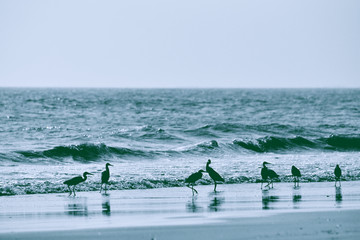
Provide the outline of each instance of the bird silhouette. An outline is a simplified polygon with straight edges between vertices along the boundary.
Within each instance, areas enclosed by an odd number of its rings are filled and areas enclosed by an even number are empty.
[[[341,187],[341,181],[340,179],[342,175],[342,172],[338,164],[337,164],[334,171],[335,177],[335,186],[337,186],[337,182],[339,182],[339,186]]]
[[[188,187],[193,190],[192,191],[192,192],[194,196],[194,191],[197,195],[198,194],[197,190],[194,189],[194,185],[196,181],[200,180],[202,177],[202,173],[206,171],[202,170],[199,170],[198,172],[192,174],[187,178],[185,179],[185,183],[187,183],[187,187]]]
[[[215,185],[214,188],[214,192],[216,192],[217,182],[225,182],[225,180],[221,177],[219,173],[217,173],[214,169],[209,166],[211,164],[211,160],[209,159],[207,162],[206,167],[206,171],[213,180]]]
[[[109,183],[110,173],[109,166],[113,166],[112,164],[108,163],[107,162],[105,166],[106,170],[102,172],[101,179],[101,186],[100,193],[101,193],[103,185],[105,185],[104,187],[105,193],[106,195],[106,189],[107,191],[106,187]]]
[[[264,187],[270,187],[270,183],[272,186],[271,188],[273,188],[273,179],[278,178],[279,176],[276,172],[270,169],[265,165],[267,164],[271,164],[271,163],[264,161],[263,164],[263,166],[261,170],[262,181],[261,184],[261,188],[262,190],[263,183],[265,180],[268,184]]]
[[[268,178],[268,169],[266,165],[266,164],[270,164],[268,162],[264,161],[263,163],[263,167],[261,169],[261,175],[262,179],[261,184],[261,188],[262,190],[264,181],[268,183],[267,186],[269,185]]]
[[[301,173],[300,170],[293,165],[291,169],[291,172],[293,176],[294,180],[294,185],[296,188],[296,185],[299,186],[299,178],[301,177]]]
[[[75,189],[76,185],[87,180],[87,175],[94,175],[88,172],[84,172],[83,174],[83,178],[82,176],[75,177],[68,180],[64,181],[64,185],[65,184],[67,185],[70,192],[69,195],[70,196],[71,196],[73,192],[75,197],[76,196]],[[70,186],[73,186],[73,189],[71,190]]]

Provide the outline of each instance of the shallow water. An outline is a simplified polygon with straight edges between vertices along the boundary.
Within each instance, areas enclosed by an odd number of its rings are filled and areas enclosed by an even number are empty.
[[[304,181],[332,181],[335,164],[341,164],[344,180],[360,180],[360,89],[290,89],[286,90],[218,89],[151,89],[19,89],[1,88],[0,93],[0,166],[0,195],[58,192],[67,191],[62,182],[85,171],[96,173],[80,186],[79,190],[95,190],[99,188],[100,173],[104,168],[105,162],[111,162],[114,166],[111,170],[111,189],[126,189],[183,186],[184,178],[204,167],[208,158],[212,158],[212,167],[225,177],[227,183],[257,182],[260,178],[259,172],[262,161],[274,163],[271,167],[279,174],[281,181],[290,181],[290,168],[294,163],[302,172]],[[211,184],[210,178],[206,174],[199,184]]]
[[[95,229],[119,228],[153,226],[170,226],[208,224],[232,222],[237,219],[244,218],[248,221],[255,217],[263,217],[283,213],[311,212],[319,216],[320,211],[336,211],[336,215],[343,213],[347,210],[359,210],[360,191],[358,181],[343,182],[342,188],[335,188],[333,183],[326,182],[318,183],[302,183],[299,188],[294,188],[292,183],[276,183],[273,189],[261,190],[259,184],[246,184],[218,185],[218,192],[214,193],[212,186],[196,186],[199,194],[192,196],[190,189],[184,187],[178,188],[112,191],[106,195],[94,192],[81,192],[75,197],[68,197],[67,193],[55,194],[40,194],[2,197],[2,203],[0,207],[0,239],[2,233],[36,232],[56,230]],[[354,218],[350,213],[347,218]],[[350,222],[357,222],[356,218]]]

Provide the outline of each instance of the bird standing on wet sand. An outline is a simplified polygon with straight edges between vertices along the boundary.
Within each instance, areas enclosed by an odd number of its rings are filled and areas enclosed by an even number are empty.
[[[278,178],[279,176],[276,172],[268,168],[267,168],[266,164],[272,164],[265,161],[263,162],[263,166],[261,170],[262,181],[261,184],[261,188],[262,190],[263,182],[265,181],[269,183],[264,187],[270,187],[270,183],[272,186],[271,188],[273,188],[273,179]]]
[[[296,188],[296,185],[299,186],[299,178],[301,177],[301,173],[300,170],[293,165],[291,169],[291,172],[294,178],[294,185]]]
[[[94,175],[88,172],[84,172],[83,175],[83,177],[80,176],[72,178],[68,180],[64,181],[64,184],[68,185],[69,191],[70,191],[69,195],[70,197],[73,192],[75,197],[76,196],[75,189],[76,185],[87,180],[87,175]],[[71,190],[70,186],[73,186],[73,189]]]
[[[261,184],[261,190],[263,187],[263,183],[264,181],[268,182],[268,184],[265,186],[269,186],[268,178],[268,169],[266,165],[266,164],[270,164],[268,162],[264,161],[263,163],[263,167],[261,169],[261,175],[262,179]]]
[[[340,179],[342,174],[342,172],[338,164],[337,164],[334,171],[335,177],[335,187],[337,186],[337,182],[339,182],[339,186],[341,187],[341,183]]]
[[[105,184],[104,191],[105,189],[105,195],[106,193],[106,189],[107,191],[106,187],[109,183],[108,180],[109,182],[110,175],[109,166],[113,166],[112,164],[108,163],[106,163],[105,168],[106,166],[106,170],[102,172],[101,179],[101,187],[100,192],[101,194],[103,184]]]
[[[217,181],[219,182],[223,182],[225,181],[214,169],[209,166],[211,163],[211,161],[210,158],[207,162],[206,167],[206,171],[213,180],[215,185],[214,188],[214,192],[216,192]]]
[[[187,186],[188,187],[192,189],[192,193],[194,196],[194,191],[197,195],[198,194],[197,190],[194,189],[194,185],[196,181],[200,180],[202,177],[202,173],[206,171],[202,170],[199,170],[198,172],[192,174],[187,178],[185,179],[185,183],[188,183]]]

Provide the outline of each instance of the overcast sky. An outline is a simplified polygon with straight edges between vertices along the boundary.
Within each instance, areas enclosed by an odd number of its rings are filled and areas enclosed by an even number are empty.
[[[88,0],[34,1],[0,0],[0,86],[65,87],[234,87],[360,87],[360,1],[338,0],[286,0],[282,1],[230,0],[168,0],[92,1]]]

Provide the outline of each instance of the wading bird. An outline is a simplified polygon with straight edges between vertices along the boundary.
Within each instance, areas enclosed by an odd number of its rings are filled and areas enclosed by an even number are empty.
[[[266,165],[266,164],[270,164],[268,162],[264,161],[263,163],[263,167],[261,169],[261,175],[262,179],[261,184],[261,190],[263,187],[263,183],[265,180],[268,184],[266,186],[270,185],[269,184],[268,179],[268,169]]]
[[[109,166],[113,166],[112,164],[108,163],[106,163],[105,168],[106,166],[106,170],[102,172],[101,179],[101,185],[100,194],[102,190],[102,187],[105,183],[104,191],[105,189],[105,195],[106,193],[106,189],[107,191],[106,187],[109,183],[108,180],[109,182],[110,175]]]
[[[291,169],[291,172],[293,176],[294,180],[294,185],[296,188],[296,185],[299,186],[299,178],[301,177],[301,173],[300,170],[293,165]]]
[[[280,177],[279,176],[276,172],[268,168],[267,168],[266,164],[272,164],[265,161],[263,162],[263,166],[261,170],[262,181],[261,184],[261,188],[262,190],[263,183],[265,180],[268,184],[264,187],[268,187],[270,188],[270,184],[272,185],[271,189],[272,187],[273,189],[273,179]]]
[[[341,179],[342,172],[338,164],[337,164],[334,171],[335,177],[335,187],[337,186],[337,182],[339,182],[339,186],[341,187],[341,182],[340,177]]]
[[[194,189],[194,185],[196,181],[200,180],[202,177],[202,173],[206,171],[203,170],[199,170],[198,172],[192,174],[187,178],[185,179],[185,183],[187,183],[187,188],[188,186],[191,190],[192,188],[192,193],[194,196],[194,191],[197,195],[198,194],[197,190]]]
[[[211,160],[209,159],[207,162],[206,167],[206,171],[213,180],[215,185],[214,188],[214,192],[216,192],[217,181],[218,182],[223,182],[225,181],[214,169],[209,166],[211,164]]]
[[[68,187],[70,192],[69,195],[70,197],[73,192],[75,197],[76,195],[75,190],[75,186],[80,183],[86,181],[87,177],[87,175],[94,175],[88,172],[84,172],[83,175],[83,177],[80,176],[72,178],[66,181],[64,181],[64,185],[65,183]],[[70,186],[73,186],[73,189],[71,190]]]

